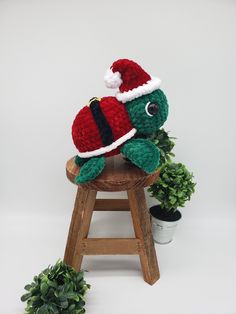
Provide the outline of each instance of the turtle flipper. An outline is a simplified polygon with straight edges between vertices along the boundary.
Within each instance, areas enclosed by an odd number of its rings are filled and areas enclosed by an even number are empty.
[[[74,162],[76,165],[77,166],[82,167],[86,162],[87,160],[88,162],[88,158],[82,158],[77,155],[76,157],[75,155]]]
[[[81,184],[86,183],[93,180],[94,179],[101,173],[105,166],[105,157],[94,157],[92,158],[91,158],[81,166],[80,171],[78,176],[76,176],[75,181],[76,184]]]
[[[122,154],[127,158],[134,164],[148,173],[151,173],[156,170],[159,165],[160,157],[160,153],[158,148],[150,141],[146,139],[138,138],[136,139],[132,139],[126,142],[121,149]]]

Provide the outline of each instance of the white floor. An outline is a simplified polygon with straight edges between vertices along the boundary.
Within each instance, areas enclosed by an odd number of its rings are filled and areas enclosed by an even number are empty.
[[[86,313],[107,314],[130,313],[141,314],[145,313],[154,314],[176,313],[185,314],[236,314],[236,269],[235,264],[236,249],[235,245],[236,233],[236,221],[231,219],[221,220],[191,220],[185,217],[179,226],[174,242],[168,245],[156,245],[156,249],[161,273],[161,278],[154,286],[150,286],[143,281],[138,256],[115,256],[85,257],[83,267],[89,271],[86,275],[87,282],[91,284],[91,289],[87,295]],[[24,306],[20,300],[24,285],[30,282],[34,275],[38,273],[49,264],[53,264],[63,254],[70,216],[45,216],[39,213],[38,216],[5,216],[1,223],[1,235],[0,239],[1,257],[0,277],[1,281],[1,314],[23,314]],[[122,213],[97,213],[93,216],[91,235],[95,236],[132,236],[129,213]]]

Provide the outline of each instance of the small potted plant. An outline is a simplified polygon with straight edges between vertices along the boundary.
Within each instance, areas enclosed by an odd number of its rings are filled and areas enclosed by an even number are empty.
[[[67,265],[62,261],[58,261],[54,266],[50,266],[39,274],[38,276],[35,276],[32,283],[25,286],[26,293],[21,298],[22,302],[27,301],[27,305],[24,313],[33,314],[57,314],[61,313],[68,314],[80,314],[85,313],[84,304],[85,306],[84,296],[86,292],[90,287],[85,281],[83,272],[77,272],[71,267]]]
[[[180,220],[181,216],[181,212],[177,209],[180,207],[184,207],[186,201],[190,200],[191,196],[194,192],[195,184],[193,181],[193,174],[189,172],[185,165],[178,163],[168,162],[163,164],[160,170],[160,176],[156,182],[149,187],[148,191],[152,197],[156,198],[160,203],[159,205],[153,206],[150,208],[150,212],[152,219],[152,228],[154,241],[161,244],[165,244],[171,242],[177,225],[178,220]]]

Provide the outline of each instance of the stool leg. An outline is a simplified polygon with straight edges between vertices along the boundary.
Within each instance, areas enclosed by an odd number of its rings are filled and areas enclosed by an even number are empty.
[[[140,239],[141,243],[141,251],[139,255],[143,273],[144,279],[146,282],[152,285],[158,280],[160,276],[156,254],[152,235],[150,219],[146,203],[145,195],[143,187],[136,189],[132,189],[127,191],[130,207],[136,238]]]
[[[94,206],[96,198],[97,191],[85,189],[78,188],[73,212],[67,241],[64,257],[64,262],[73,267],[78,271],[80,270],[83,257],[81,254],[82,249],[81,244],[82,239],[86,238],[88,233],[93,211]]]

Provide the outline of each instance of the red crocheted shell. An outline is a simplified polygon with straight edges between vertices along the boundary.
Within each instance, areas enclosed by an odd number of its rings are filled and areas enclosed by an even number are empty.
[[[112,131],[114,141],[111,145],[105,146],[103,144],[100,132],[102,131],[99,129],[89,106],[85,106],[80,110],[75,119],[72,126],[72,135],[74,143],[79,152],[78,151],[78,155],[85,158],[90,157],[102,155],[107,156],[105,157],[119,154],[120,151],[119,148],[125,141],[133,136],[136,131],[132,126],[130,119],[127,112],[124,104],[120,102],[114,97],[103,97],[100,101],[100,108]]]

